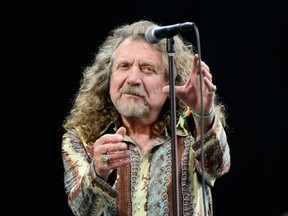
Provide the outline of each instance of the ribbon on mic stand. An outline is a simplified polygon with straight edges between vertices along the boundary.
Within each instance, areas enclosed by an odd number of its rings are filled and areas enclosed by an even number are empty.
[[[174,60],[175,48],[174,39],[173,37],[171,38],[167,38],[167,46],[168,58],[169,68],[170,90],[170,99],[171,121],[171,137],[172,165],[172,179],[173,209],[173,214],[174,216],[178,216],[179,214],[179,202],[178,197],[179,199],[178,190],[178,176],[177,155],[177,145],[176,124],[176,103],[175,90],[174,69]]]

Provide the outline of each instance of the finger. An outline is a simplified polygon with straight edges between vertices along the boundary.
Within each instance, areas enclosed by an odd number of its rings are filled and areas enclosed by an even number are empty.
[[[211,72],[210,74],[210,69],[208,65],[204,62],[202,60],[201,65],[202,73],[206,73],[204,74],[206,75],[209,76],[207,75],[212,76]]]
[[[212,81],[212,75],[209,70],[209,66],[208,68],[202,68],[202,71],[203,79],[207,78],[205,79],[208,79],[211,83]]]
[[[132,154],[130,150],[122,150],[124,151],[113,152],[109,152],[108,155],[110,162],[113,161],[118,162],[116,161],[121,161],[121,160],[129,158],[127,159],[129,159]]]
[[[124,159],[116,161],[112,161],[108,164],[103,164],[103,168],[106,169],[104,168],[109,169],[116,169],[126,164],[130,163],[130,159],[129,158],[125,158],[127,159]]]
[[[126,128],[124,127],[120,127],[116,132],[116,134],[119,134],[123,136],[124,137],[126,133]]]
[[[115,134],[106,134],[102,136],[98,139],[96,140],[95,144],[100,145],[102,145],[108,143],[117,143],[122,141],[123,140],[123,136],[121,134],[117,134],[117,133]]]
[[[128,145],[127,144],[123,142],[118,142],[120,143],[111,143],[111,144],[109,143],[101,146],[101,149],[99,149],[99,153],[103,154],[107,154],[107,153],[111,154],[113,152],[117,152],[121,151],[126,150],[128,149]]]
[[[104,164],[102,163],[97,166],[98,167],[97,171],[103,175],[103,174],[106,175],[108,174],[109,176],[113,169],[116,169],[122,166],[130,163],[131,162],[129,158],[125,158],[125,159],[115,161],[114,159],[114,161],[112,160],[108,163]]]
[[[199,72],[199,56],[200,55],[196,54],[195,53],[193,61],[193,65],[192,74],[198,74]]]
[[[178,97],[180,99],[184,99],[185,97],[185,87],[183,86],[175,86],[175,93],[176,97]],[[162,89],[163,93],[164,93],[169,95],[170,93],[170,86],[164,86]]]
[[[217,88],[217,86],[213,84],[209,86],[209,91],[208,89],[209,94],[214,94],[216,92]]]
[[[118,153],[113,152],[106,154],[101,155],[101,157],[95,161],[99,161],[96,165],[98,169],[98,172],[105,173],[108,171],[106,170],[114,169],[126,164],[130,163],[130,157],[132,154],[130,150],[124,150],[126,151],[116,152]]]
[[[204,79],[206,90],[209,94],[212,94],[216,92],[217,88],[217,86],[211,82],[208,78],[206,78]]]
[[[130,150],[125,150],[121,151],[113,152],[108,152],[104,154],[99,155],[96,159],[96,161],[101,162],[100,167],[104,165],[111,164],[111,163],[115,163],[123,161],[123,160],[128,162],[130,161],[130,157],[132,154]],[[107,169],[107,166],[106,167]]]
[[[168,84],[166,87],[165,85],[162,89],[162,92],[166,94],[170,94],[170,87]]]

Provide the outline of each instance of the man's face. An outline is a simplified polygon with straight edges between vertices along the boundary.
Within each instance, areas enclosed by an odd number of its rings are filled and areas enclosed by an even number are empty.
[[[162,91],[163,86],[167,85],[167,80],[165,80],[165,68],[162,59],[161,54],[148,43],[144,41],[126,39],[126,40],[122,42],[116,50],[112,68],[112,73],[110,85],[110,95],[114,105],[120,114],[126,117],[134,117],[138,118],[143,117],[151,117],[156,120],[167,97]]]

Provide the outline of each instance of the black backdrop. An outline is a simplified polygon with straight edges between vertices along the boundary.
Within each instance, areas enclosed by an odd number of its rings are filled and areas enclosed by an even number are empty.
[[[231,150],[232,164],[230,172],[225,176],[217,181],[213,190],[215,216],[231,216],[256,215],[279,216],[288,211],[287,192],[287,174],[288,170],[287,147],[287,85],[284,76],[288,72],[287,61],[288,35],[287,3],[280,1],[264,0],[258,1],[230,0],[214,1],[210,0],[178,1],[118,1],[114,2],[78,1],[37,1],[29,0],[2,4],[1,9],[1,67],[2,147],[2,192],[6,211],[23,215],[72,215],[68,207],[63,184],[63,170],[60,150],[62,131],[61,124],[70,107],[72,98],[79,86],[79,81],[83,68],[92,61],[98,46],[103,40],[109,30],[120,24],[141,19],[150,19],[162,25],[166,25],[189,21],[195,23],[199,30],[202,58],[211,68],[218,93],[227,105],[229,114],[228,121],[230,132],[228,136]],[[193,41],[194,33],[190,32],[182,36]]]

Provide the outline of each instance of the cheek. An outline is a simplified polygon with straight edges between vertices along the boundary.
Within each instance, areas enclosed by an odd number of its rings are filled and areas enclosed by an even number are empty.
[[[149,83],[149,89],[150,89],[149,93],[151,97],[156,98],[154,97],[159,98],[165,98],[164,101],[166,98],[167,96],[168,95],[163,93],[162,88],[167,84],[159,82],[155,82],[155,79],[153,83],[152,79]]]
[[[113,102],[113,98],[114,98],[117,91],[116,84],[115,85],[115,80],[112,78],[111,77],[109,90],[110,96]]]
[[[124,82],[124,79],[119,76],[111,76],[109,91],[110,91],[110,96],[113,102],[114,100],[115,102],[115,98],[117,97],[119,89],[121,88]]]
[[[120,77],[116,78],[118,77],[112,74],[110,82],[110,91],[114,91],[113,90],[115,91],[115,89],[119,88],[119,83],[121,83],[120,79],[118,78]]]

